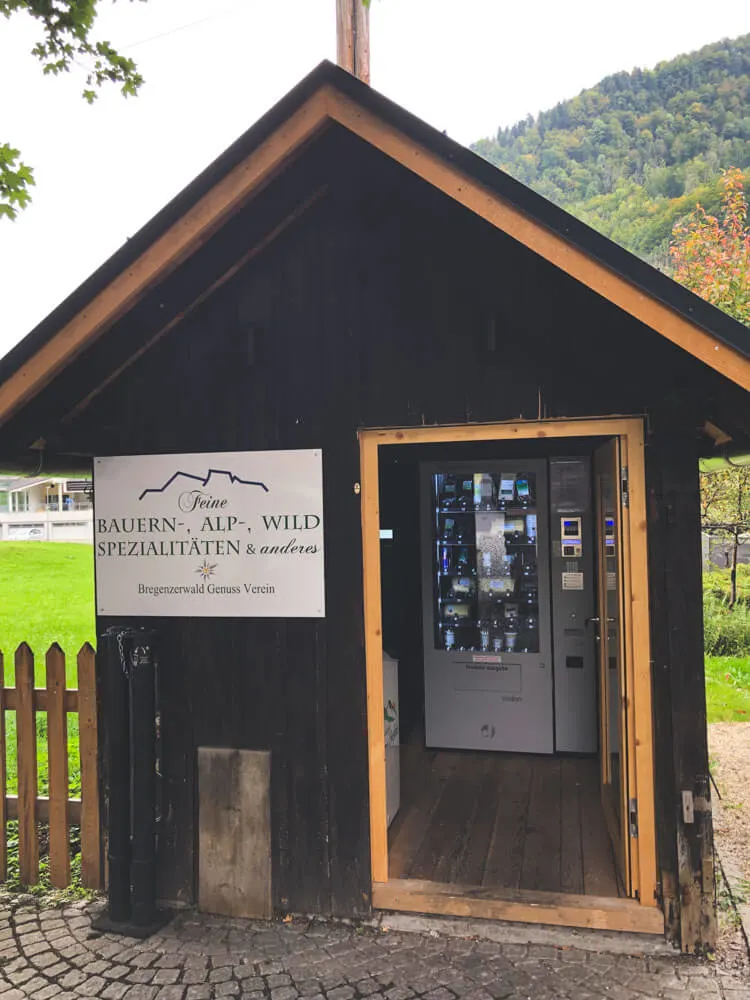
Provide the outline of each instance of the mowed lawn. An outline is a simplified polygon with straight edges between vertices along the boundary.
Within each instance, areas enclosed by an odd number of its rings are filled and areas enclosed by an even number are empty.
[[[705,659],[707,715],[708,722],[750,722],[750,657],[707,657]]]
[[[16,647],[24,641],[29,644],[36,657],[36,684],[42,686],[44,678],[43,667],[44,655],[51,644],[56,641],[67,655],[67,674],[69,687],[76,684],[75,655],[85,642],[95,643],[93,551],[91,545],[76,543],[47,543],[30,541],[20,543],[0,542],[0,649],[4,654],[6,684],[11,685],[14,677],[13,658]]]
[[[27,642],[35,655],[35,684],[45,686],[44,662],[46,651],[56,641],[66,654],[67,686],[77,687],[76,653],[85,642],[95,643],[93,551],[91,545],[76,543],[44,543],[31,541],[19,543],[0,542],[0,649],[3,653],[5,684],[10,687],[15,685],[14,653],[20,642]],[[77,716],[69,716],[69,772],[71,795],[80,796],[80,772]],[[17,789],[15,712],[6,714],[8,792],[13,795]],[[46,795],[48,770],[47,764],[46,715],[37,716],[39,791]]]

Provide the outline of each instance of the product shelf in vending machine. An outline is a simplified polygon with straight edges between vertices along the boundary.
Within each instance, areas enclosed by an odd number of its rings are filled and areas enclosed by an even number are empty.
[[[499,473],[475,472],[470,475],[439,473],[435,475],[435,543],[437,551],[437,616],[441,647],[447,650],[513,651],[520,637],[526,651],[535,645],[533,634],[537,626],[536,590],[532,585],[536,575],[536,547],[537,519],[534,477]]]
[[[425,662],[426,716],[434,704],[438,714],[454,711],[467,691],[481,692],[483,685],[510,704],[525,697],[519,688],[534,690],[542,683],[523,664],[534,657],[538,673],[541,649],[549,647],[549,622],[540,623],[540,607],[538,557],[540,527],[546,522],[540,515],[545,498],[545,463],[531,460],[510,466],[491,463],[476,467],[465,463],[426,464],[423,470],[423,529],[425,568]],[[447,736],[444,745],[470,746],[475,744],[449,741]],[[508,656],[515,661],[512,669],[504,667]],[[549,666],[549,656],[543,653],[542,663]],[[496,731],[496,727],[486,724],[485,731]],[[432,699],[439,687],[443,693]],[[548,677],[552,670],[542,666]]]

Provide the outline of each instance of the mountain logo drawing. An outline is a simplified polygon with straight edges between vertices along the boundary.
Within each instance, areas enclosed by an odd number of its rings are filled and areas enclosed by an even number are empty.
[[[176,471],[162,486],[143,490],[138,499],[143,500],[148,494],[157,493],[163,493],[176,481],[180,479],[187,480],[198,483],[205,488],[215,476],[226,477],[232,485],[237,484],[261,488],[266,493],[271,492],[264,482],[246,480],[228,470],[209,469],[205,476],[188,473],[180,470]]]

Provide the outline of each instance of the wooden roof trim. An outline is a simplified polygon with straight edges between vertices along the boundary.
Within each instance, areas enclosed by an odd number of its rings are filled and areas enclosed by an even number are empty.
[[[404,136],[400,131],[330,86],[328,112],[333,119],[474,213],[478,215],[566,273],[609,300],[671,341],[745,389],[750,389],[750,360],[635,286],[630,282],[521,211],[441,157]]]
[[[415,142],[328,83],[323,85],[291,116],[111,282],[8,379],[0,385],[0,425],[47,384],[84,349],[122,316],[145,292],[174,269],[210,237],[233,211],[264,187],[296,151],[331,121],[337,122],[439,190],[583,284],[597,292],[746,390],[750,388],[750,359],[721,342],[559,236],[444,159]]]
[[[326,110],[328,97],[319,90],[244,160],[203,196],[197,203],[95,297],[24,364],[0,386],[0,424],[6,422],[12,414],[46,385],[83,350],[123,315],[150,288],[172,271],[210,237],[233,211],[267,184],[294,152],[329,122]]]

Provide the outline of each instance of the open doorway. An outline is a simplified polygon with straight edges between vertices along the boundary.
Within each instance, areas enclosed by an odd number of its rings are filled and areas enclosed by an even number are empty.
[[[438,441],[414,432],[364,432],[362,481],[365,488],[365,574],[368,603],[368,700],[370,704],[371,794],[375,906],[547,921],[555,908],[558,922],[637,929],[633,906],[640,908],[643,865],[639,855],[633,705],[633,606],[629,567],[631,552],[621,435],[569,421],[576,433],[542,433],[518,440],[508,427],[470,428],[467,441],[458,428],[441,428]],[[399,746],[383,746],[382,789],[376,765],[373,702],[381,701],[392,738],[394,715],[399,721]],[[377,554],[367,527],[377,507]],[[381,686],[373,683],[372,656],[380,656]],[[659,919],[652,897],[646,904],[657,920],[645,920],[652,932]],[[377,618],[380,650],[375,651],[372,612]],[[372,592],[373,561],[378,573],[377,594]],[[646,857],[654,834],[646,832]],[[372,492],[377,460],[377,496]]]

